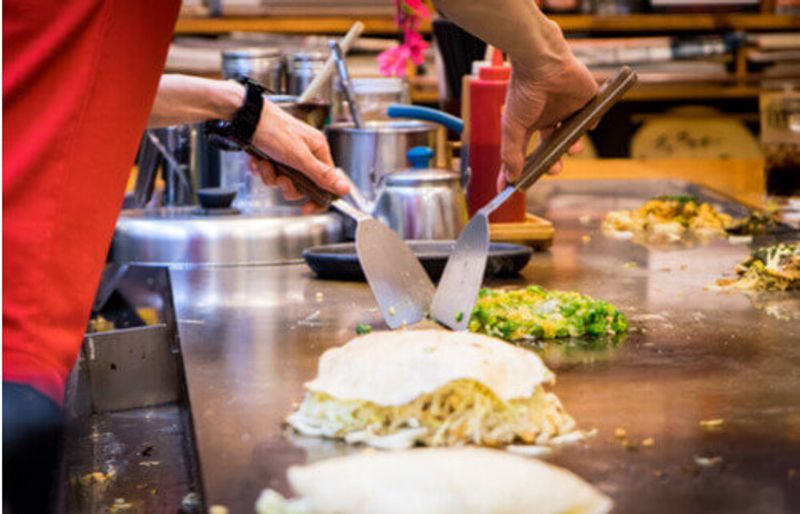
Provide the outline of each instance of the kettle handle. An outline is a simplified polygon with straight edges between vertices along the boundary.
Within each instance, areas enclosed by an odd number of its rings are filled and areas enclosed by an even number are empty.
[[[391,118],[408,118],[434,122],[444,126],[460,135],[463,130],[465,122],[457,117],[436,109],[412,105],[395,103],[390,105],[387,109],[387,115]]]

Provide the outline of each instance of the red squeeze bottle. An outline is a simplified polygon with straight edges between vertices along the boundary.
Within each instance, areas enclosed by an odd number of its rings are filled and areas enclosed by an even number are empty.
[[[479,77],[470,81],[469,86],[470,125],[469,150],[469,162],[471,170],[471,177],[468,189],[468,205],[471,216],[498,194],[497,179],[501,169],[501,118],[512,67],[503,63],[503,54],[499,51],[494,49],[491,66],[484,66],[479,69]],[[524,193],[516,193],[490,216],[490,222],[524,222],[526,211]]]

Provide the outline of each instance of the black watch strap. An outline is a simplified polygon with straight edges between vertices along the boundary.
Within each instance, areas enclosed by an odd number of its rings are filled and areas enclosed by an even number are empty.
[[[236,80],[245,86],[245,97],[242,105],[235,113],[231,121],[217,120],[211,120],[206,123],[206,136],[213,145],[223,150],[238,150],[250,144],[260,119],[264,103],[263,94],[265,90],[259,83],[246,77],[242,77]]]
[[[260,119],[264,103],[263,94],[266,89],[257,82],[252,80],[247,77],[241,77],[238,81],[244,85],[245,89],[245,98],[241,107],[236,111],[230,124],[231,135],[237,140],[246,144],[250,143]]]

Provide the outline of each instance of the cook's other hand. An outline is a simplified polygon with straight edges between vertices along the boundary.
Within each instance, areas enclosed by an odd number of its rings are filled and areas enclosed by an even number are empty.
[[[333,165],[327,141],[321,132],[289,115],[274,104],[265,100],[260,120],[253,138],[253,144],[274,159],[299,170],[308,176],[323,188],[339,195],[346,195],[349,191],[348,181]],[[161,79],[148,123],[149,129],[180,124],[192,124],[214,119],[231,120],[244,101],[245,90],[241,84],[233,81],[215,80],[179,74],[164,74]],[[276,176],[275,171],[269,163],[259,160],[252,165],[268,185],[277,185],[288,199],[300,199],[300,195],[288,179]],[[306,205],[306,211],[314,210],[314,205]]]
[[[540,128],[545,138],[559,122],[577,110],[596,93],[597,86],[587,69],[575,59],[558,25],[544,16],[533,0],[484,0],[473,2],[461,0],[433,0],[436,7],[461,27],[501,50],[510,57],[513,69],[503,119],[502,156],[506,175],[503,179],[513,181],[519,178],[528,144],[533,133]]]
[[[524,163],[529,142],[536,131],[540,131],[540,141],[545,141],[561,121],[585,105],[597,92],[597,84],[588,69],[570,53],[559,66],[548,70],[530,68],[512,62],[512,74],[503,115],[501,149],[504,168],[504,179],[511,182],[518,180]],[[579,143],[570,148],[570,155],[582,150]],[[557,173],[561,167],[561,161],[552,167],[550,173]]]
[[[335,167],[332,160],[329,146],[322,132],[293,117],[274,104],[265,100],[260,120],[253,138],[253,144],[275,160],[301,171],[323,188],[340,196],[348,195],[349,191],[349,183],[340,170]],[[286,200],[299,200],[303,197],[287,177],[277,175],[274,166],[268,161],[253,157],[251,161],[251,169],[261,177],[265,184],[279,187]],[[304,208],[305,213],[314,211],[317,206],[309,203]]]

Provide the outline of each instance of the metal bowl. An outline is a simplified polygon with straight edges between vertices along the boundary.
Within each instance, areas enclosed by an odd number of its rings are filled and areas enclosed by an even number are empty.
[[[110,261],[122,263],[197,264],[208,265],[251,265],[284,263],[299,260],[305,248],[342,241],[342,220],[333,214],[302,215],[297,207],[278,207],[259,214],[242,214],[234,209],[216,211],[185,208],[140,209],[123,210],[118,220],[112,245]]]

